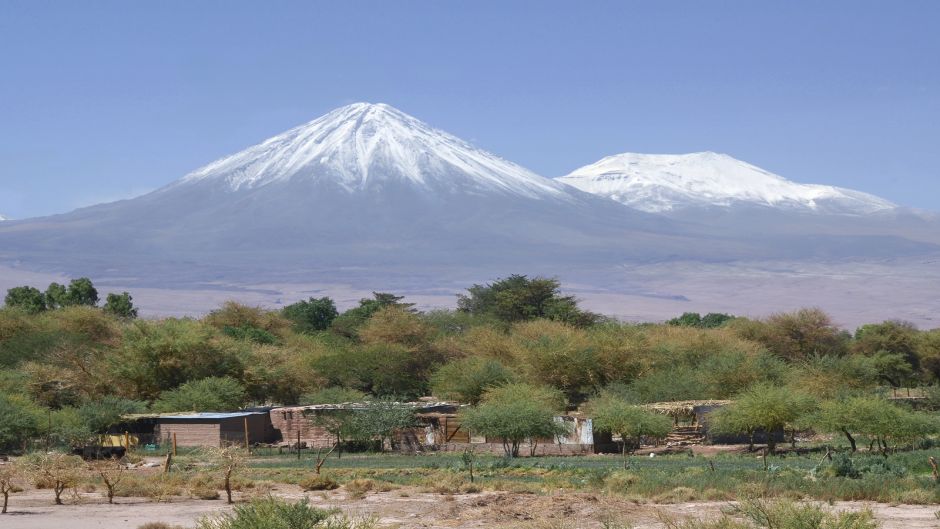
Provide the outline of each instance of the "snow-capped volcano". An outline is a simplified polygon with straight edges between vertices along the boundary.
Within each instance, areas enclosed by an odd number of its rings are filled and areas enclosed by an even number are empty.
[[[593,164],[585,166],[557,179],[584,191],[608,197],[640,210],[650,212],[666,212],[691,208],[750,205],[789,210],[802,210],[822,213],[859,215],[895,209],[895,204],[870,194],[832,186],[796,183],[755,166],[723,154],[703,152],[677,155],[658,155],[627,153],[607,157]]]
[[[270,184],[304,180],[315,183],[332,183],[349,192],[381,189],[385,186],[405,183],[430,191],[500,192],[533,198],[542,196],[561,197],[566,195],[565,188],[524,168],[477,148],[454,136],[431,127],[417,119],[385,104],[356,103],[343,107],[240,152],[212,163],[185,176],[177,185],[208,181],[223,182],[233,191],[256,188]]]
[[[2,214],[0,214],[0,222],[8,220],[10,220],[10,219]]]
[[[341,108],[190,173],[167,186],[137,198],[80,209],[67,214],[17,223],[16,229],[0,228],[0,254],[20,259],[31,254],[44,261],[60,259],[65,251],[73,262],[87,261],[114,270],[172,266],[159,263],[187,262],[186,274],[236,277],[242,274],[255,278],[305,273],[310,268],[422,266],[494,266],[500,262],[553,263],[591,260],[593,255],[613,259],[668,256],[685,243],[676,243],[672,221],[632,209],[541,176],[383,104],[358,103]]]
[[[615,312],[648,299],[684,310],[714,309],[708,302],[744,290],[733,262],[768,262],[754,275],[754,297],[765,305],[768,277],[777,277],[784,293],[819,293],[819,284],[794,281],[816,262],[932,258],[940,252],[940,231],[936,222],[893,212],[893,205],[870,195],[835,188],[796,184],[729,157],[709,153],[679,156],[619,155],[555,180],[544,178],[390,107],[361,103],[347,106],[196,170],[164,187],[140,197],[80,209],[65,214],[0,223],[0,281],[5,267],[89,277],[130,289],[146,287],[173,293],[190,290],[206,301],[220,288],[238,299],[247,292],[270,299],[295,299],[320,292],[323,285],[340,285],[345,291],[385,289],[417,296],[451,294],[471,284],[515,273],[554,276],[579,284],[585,293],[626,293]],[[716,269],[699,287],[677,287],[670,263],[682,270]],[[894,295],[882,302],[896,316]],[[662,275],[644,278],[638,266]],[[858,215],[883,210],[892,210],[892,215]],[[916,276],[916,291],[923,291],[921,276]],[[842,214],[797,214],[793,211]],[[838,286],[840,299],[848,287]]]

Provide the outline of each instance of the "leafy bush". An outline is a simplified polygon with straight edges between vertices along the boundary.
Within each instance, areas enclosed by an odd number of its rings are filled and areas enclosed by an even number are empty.
[[[21,396],[5,395],[0,392],[0,452],[23,448],[24,443],[39,432],[39,408],[34,405],[26,398]]]
[[[590,414],[594,417],[593,423],[595,431],[606,432],[618,435],[622,438],[622,451],[624,468],[626,469],[627,463],[626,455],[638,449],[644,437],[659,439],[666,437],[671,431],[673,426],[673,420],[669,417],[628,403],[613,396],[603,395],[587,404]]]
[[[329,297],[315,298],[311,297],[307,301],[302,300],[287,306],[282,309],[283,316],[292,321],[296,330],[302,333],[312,333],[328,329],[338,314],[335,304]]]
[[[877,529],[880,525],[876,520],[871,510],[867,509],[857,512],[827,512],[819,505],[786,501],[769,502],[762,500],[752,500],[744,502],[738,506],[738,512],[759,528],[776,529]]]
[[[819,476],[830,477],[842,477],[856,479],[861,477],[861,471],[855,467],[853,460],[845,454],[840,453],[835,455],[832,460],[821,464],[813,469],[813,473]]]
[[[329,404],[337,404],[351,402],[362,402],[368,399],[367,395],[360,391],[353,389],[333,386],[318,390],[314,392],[304,394],[300,399],[300,405]]]
[[[109,395],[82,404],[78,409],[78,415],[92,432],[99,433],[104,431],[111,426],[120,422],[123,415],[143,412],[146,408],[145,403],[116,396]]]
[[[501,438],[506,457],[518,457],[521,443],[531,439],[550,438],[568,433],[565,426],[554,421],[555,411],[560,408],[564,400],[557,391],[527,384],[516,383],[492,389],[486,392],[480,405],[463,413],[462,424],[471,431],[493,438]]]
[[[223,333],[235,339],[244,340],[259,344],[275,344],[277,341],[277,336],[272,333],[260,328],[249,326],[236,327],[230,326],[225,326],[222,330]]]
[[[713,427],[716,432],[736,434],[748,434],[752,439],[755,432],[762,431],[767,434],[767,445],[770,452],[774,452],[776,445],[774,434],[793,427],[813,410],[816,402],[809,397],[787,388],[768,384],[758,384],[737,396],[733,404],[719,409],[713,413]]]
[[[512,381],[515,377],[513,373],[498,360],[472,356],[449,363],[441,367],[431,378],[431,385],[434,395],[447,399],[452,399],[460,402],[474,404],[478,403],[486,390]]]
[[[246,396],[245,388],[235,379],[228,377],[210,377],[203,379],[186,383],[176,389],[164,392],[154,404],[153,409],[160,412],[193,411],[199,412],[210,411],[229,411],[239,409],[244,404]]]
[[[251,503],[235,506],[233,512],[219,514],[203,518],[196,525],[197,529],[309,529],[327,526],[323,523],[328,520],[336,512],[310,507],[306,499],[296,503],[291,503],[271,497],[251,501]]]

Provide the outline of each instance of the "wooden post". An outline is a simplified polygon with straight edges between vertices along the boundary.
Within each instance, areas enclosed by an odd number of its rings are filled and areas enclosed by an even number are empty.
[[[177,454],[177,436],[176,432],[173,432],[172,441],[172,452],[175,457]]]
[[[296,446],[297,452],[297,458],[299,461],[301,457],[300,452],[301,434],[300,429],[298,426],[297,437],[297,442]]]
[[[124,432],[125,442],[125,448],[128,453],[130,449],[129,432],[127,431]]]
[[[250,453],[249,436],[249,431],[248,420],[247,416],[245,417],[244,418],[244,435],[245,447]]]

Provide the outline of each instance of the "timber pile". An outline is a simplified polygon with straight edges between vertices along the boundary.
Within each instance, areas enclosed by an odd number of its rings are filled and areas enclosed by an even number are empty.
[[[702,426],[676,426],[670,434],[665,439],[667,446],[682,446],[703,444],[705,440],[705,435]]]

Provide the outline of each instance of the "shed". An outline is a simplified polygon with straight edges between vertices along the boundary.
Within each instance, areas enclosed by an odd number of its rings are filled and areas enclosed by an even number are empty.
[[[242,412],[220,413],[165,414],[155,417],[154,437],[162,443],[170,443],[175,434],[177,446],[210,446],[215,447],[231,443],[245,443],[246,435],[250,444],[271,442],[273,431],[268,413],[264,411],[240,411]]]
[[[308,447],[319,448],[331,446],[337,440],[325,425],[331,415],[346,413],[354,413],[368,409],[375,404],[367,402],[349,402],[334,404],[323,404],[274,408],[270,410],[270,419],[273,430],[273,440],[293,445],[299,442]],[[448,433],[452,435],[459,424],[453,425],[454,419],[462,405],[448,402],[420,401],[393,404],[414,409],[418,425],[395,433],[392,440],[394,448],[405,451],[419,450],[445,441]]]

